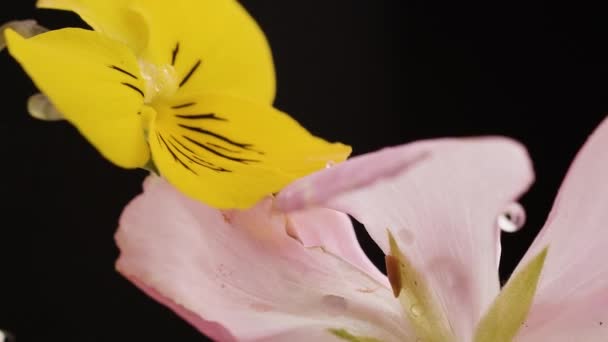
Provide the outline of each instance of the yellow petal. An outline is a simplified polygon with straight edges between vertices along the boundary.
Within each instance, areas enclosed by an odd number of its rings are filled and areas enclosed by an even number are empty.
[[[160,1],[138,0],[38,0],[38,7],[70,10],[77,13],[96,30],[123,42],[132,47],[139,56],[148,62],[160,65],[174,64],[183,90],[190,93],[201,91],[219,92],[238,97],[243,97],[255,102],[271,104],[274,100],[275,92],[275,76],[271,52],[263,32],[255,22],[236,0],[182,0]]]
[[[292,180],[323,168],[330,162],[342,162],[351,152],[350,147],[337,143],[331,144],[313,136],[287,115],[271,107],[225,96],[205,94],[200,96],[184,96],[169,103],[155,105],[158,116],[152,122],[149,140],[154,160],[162,175],[180,190],[190,196],[217,208],[247,208],[265,196],[278,191]]]
[[[175,68],[181,85],[180,90],[188,93],[201,92],[211,92],[246,98],[254,102],[270,104],[274,101],[275,89],[275,81],[274,68],[270,49],[263,33],[255,22],[236,0],[176,0],[166,1],[132,0],[132,9],[143,17],[148,26],[149,38],[148,44],[142,58],[149,62],[159,65],[173,64]]]
[[[509,342],[513,340],[524,323],[533,301],[534,296],[548,250],[548,246],[536,256],[520,271],[512,276],[507,283],[488,311],[480,321],[477,328],[474,341],[477,342]]]
[[[64,29],[41,34],[26,40],[11,29],[5,32],[10,53],[16,58],[38,87],[50,100],[60,113],[78,128],[83,135],[108,159],[118,165],[127,168],[134,168],[145,164],[149,157],[149,152],[143,131],[142,120],[139,114],[143,101],[141,91],[143,84],[135,57],[126,46],[93,31],[78,29]]]
[[[129,9],[129,1],[119,0],[39,0],[36,5],[40,8],[45,8],[72,11],[76,13],[95,30],[109,37],[122,42],[126,44],[136,52],[141,52],[147,41],[147,28],[141,16]]]

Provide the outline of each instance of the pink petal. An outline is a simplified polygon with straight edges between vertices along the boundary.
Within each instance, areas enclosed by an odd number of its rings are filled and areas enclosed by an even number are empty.
[[[371,262],[359,244],[350,218],[345,214],[334,210],[318,207],[303,210],[289,214],[288,231],[291,235],[296,237],[302,242],[305,247],[321,247],[333,254],[358,267],[386,287],[390,287],[387,277],[377,269],[375,265]]]
[[[322,171],[289,187],[278,197],[284,207],[297,209],[298,198],[316,199],[323,198],[327,207],[348,213],[364,224],[372,237],[386,253],[388,249],[387,228],[399,241],[400,247],[416,267],[425,273],[457,336],[464,340],[469,340],[475,324],[499,291],[496,260],[499,232],[495,222],[500,213],[529,186],[534,175],[524,148],[511,140],[500,138],[478,138],[474,139],[445,139],[420,142],[360,157],[355,164],[348,161],[332,169]],[[347,183],[349,178],[364,179],[366,171],[376,176],[385,175],[388,168],[394,176],[363,187],[358,186],[372,183],[370,179],[345,186],[330,188],[301,187],[301,184],[325,185],[336,182]]]
[[[397,175],[409,166],[414,165],[425,157],[427,153],[413,144],[397,147],[385,148],[377,152],[351,158],[347,164],[342,163],[297,180],[281,191],[277,199],[277,206],[284,211],[292,211],[321,204],[337,194],[369,185],[380,179]]]
[[[538,336],[548,336],[550,341],[562,335],[577,336],[577,340],[592,341],[608,341],[608,146],[608,120],[605,120],[590,138],[576,157],[561,187],[547,222],[526,254],[522,262],[525,262],[548,244],[549,250],[541,276],[536,296],[527,323],[527,328],[521,332],[521,339],[535,341]],[[588,339],[578,339],[578,334],[588,334]]]
[[[286,233],[286,225],[290,218],[272,210],[272,199],[267,199],[248,211],[221,212],[185,197],[161,179],[153,178],[146,181],[144,193],[130,203],[123,214],[116,239],[122,254],[116,264],[119,271],[154,298],[168,306],[202,332],[220,341],[285,340],[304,341],[307,334],[321,337],[325,340],[336,340],[326,330],[330,328],[346,329],[353,334],[376,337],[382,340],[393,341],[411,338],[399,303],[392,297],[391,290],[349,263],[319,248],[307,248]]]
[[[535,299],[527,320],[523,325],[516,340],[531,342],[541,341],[562,342],[580,341],[589,342],[603,342],[608,341],[607,316],[608,298],[605,288],[593,292],[585,291],[585,296],[575,296],[557,301],[546,299],[544,293],[537,293],[538,297]],[[568,290],[570,286],[565,283],[564,290]]]

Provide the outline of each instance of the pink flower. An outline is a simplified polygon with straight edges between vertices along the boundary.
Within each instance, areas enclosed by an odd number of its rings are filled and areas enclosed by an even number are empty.
[[[517,341],[608,341],[608,147],[608,119],[592,136],[573,163],[546,224],[501,293],[496,264],[500,255],[500,223],[515,201],[531,182],[534,175],[526,151],[518,144],[505,138],[445,139],[420,142],[367,154],[294,182],[274,199],[269,197],[250,210],[221,212],[186,198],[161,179],[148,177],[142,194],[125,209],[116,238],[122,253],[117,263],[118,270],[156,300],[168,306],[208,336],[219,341],[426,341],[504,341],[516,335]],[[358,245],[346,212],[364,224],[369,233],[386,254],[391,282],[372,265]]]

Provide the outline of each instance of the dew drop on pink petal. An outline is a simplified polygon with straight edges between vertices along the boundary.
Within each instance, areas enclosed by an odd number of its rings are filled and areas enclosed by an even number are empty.
[[[331,314],[340,314],[346,311],[348,307],[348,302],[344,297],[333,295],[324,295],[321,299],[322,303]]]
[[[515,202],[508,205],[502,213],[497,217],[496,224],[499,229],[504,232],[511,233],[516,232],[522,228],[526,220],[526,216],[525,211],[519,203]]]

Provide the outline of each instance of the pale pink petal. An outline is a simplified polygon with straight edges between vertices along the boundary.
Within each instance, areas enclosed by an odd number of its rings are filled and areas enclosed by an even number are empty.
[[[302,242],[305,247],[322,247],[326,250],[358,267],[374,278],[380,283],[390,288],[388,280],[369,259],[361,248],[354,231],[352,223],[349,217],[345,214],[331,209],[321,208],[316,207],[295,212],[288,214],[288,232]]]
[[[604,288],[593,293],[586,291],[585,296],[575,296],[555,302],[544,299],[542,293],[539,298],[541,302],[535,302],[528,318],[523,324],[516,341],[527,342],[545,341],[558,342],[582,341],[587,342],[603,342],[608,341],[607,315],[608,297]],[[568,286],[564,283],[564,289],[568,291]]]
[[[526,262],[548,244],[549,249],[527,325],[527,329],[523,329],[520,337],[527,341],[536,341],[536,336],[548,336],[550,341],[567,331],[573,336],[579,333],[591,334],[583,341],[608,341],[608,120],[605,120],[587,142],[575,159],[561,187],[547,222],[526,254],[522,262]]]
[[[176,303],[172,300],[164,296],[160,293],[135,277],[133,276],[128,277],[131,282],[137,286],[150,297],[163,304],[183,318],[209,337],[217,341],[236,341],[235,337],[222,325],[216,322],[207,321],[196,314],[190,311],[183,306]]]
[[[355,163],[346,162],[335,167],[341,171],[325,170],[312,176],[311,180],[299,180],[300,184],[330,184],[339,178],[362,177],[360,173],[369,172],[379,175],[383,173],[371,170],[385,170],[384,162],[392,166],[395,160],[409,160],[400,164],[401,172],[395,172],[396,176],[362,187],[343,187],[333,194],[324,189],[307,188],[305,196],[309,199],[326,198],[324,206],[348,213],[364,224],[372,237],[386,253],[388,249],[387,228],[396,237],[401,248],[417,268],[425,273],[456,335],[463,340],[469,340],[475,324],[499,291],[499,284],[496,261],[499,232],[496,224],[497,218],[530,184],[533,178],[533,171],[527,154],[522,146],[505,138],[490,137],[471,139],[445,139],[420,142],[362,157]],[[302,187],[289,187],[284,191],[290,196],[278,198],[287,202],[284,207],[298,208],[293,204]]]
[[[411,336],[399,303],[392,296],[391,290],[347,262],[320,248],[307,248],[287,234],[286,227],[288,220],[285,215],[272,210],[272,198],[247,211],[220,212],[183,196],[162,179],[147,180],[144,193],[130,203],[123,214],[116,238],[121,254],[116,266],[120,272],[153,297],[171,308],[201,331],[221,341],[297,340],[304,341],[307,334],[329,341],[336,340],[326,330],[330,328],[343,328],[356,335],[371,336],[388,341],[409,340]]]
[[[425,157],[427,151],[418,148],[414,144],[397,147],[385,148],[376,152],[351,158],[347,163],[341,163],[295,181],[281,191],[278,197],[277,206],[284,211],[292,211],[321,204],[336,194],[363,187],[373,183],[383,178],[395,176],[410,166],[414,165]]]

